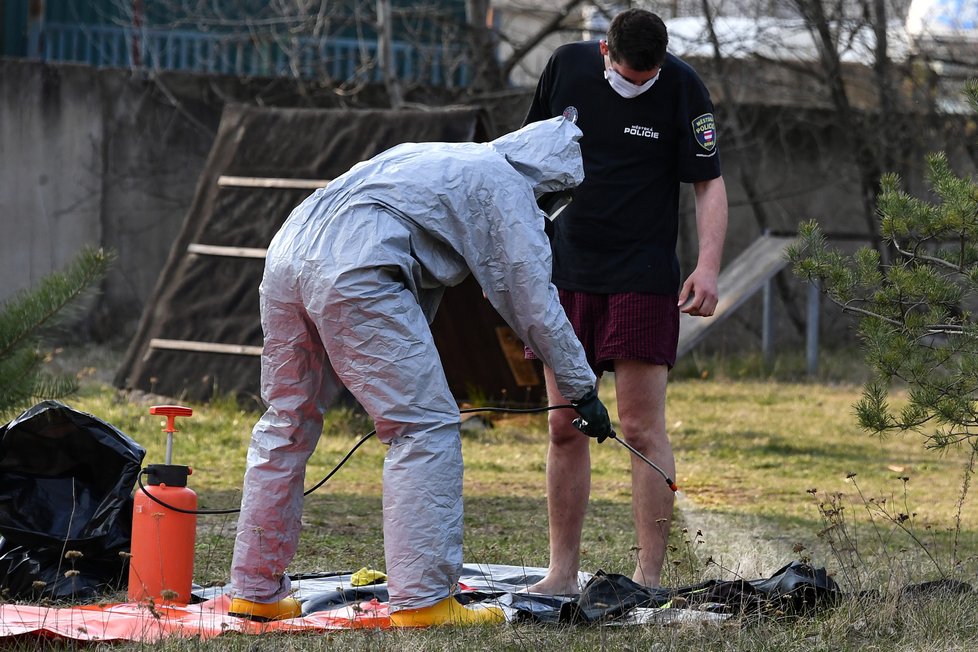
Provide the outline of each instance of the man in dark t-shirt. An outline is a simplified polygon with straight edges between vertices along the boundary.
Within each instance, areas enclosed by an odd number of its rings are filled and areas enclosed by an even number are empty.
[[[596,374],[613,370],[620,424],[625,440],[675,478],[675,463],[664,423],[667,371],[675,364],[680,311],[696,316],[711,317],[718,303],[717,280],[727,222],[727,198],[720,167],[713,103],[705,86],[691,66],[667,52],[667,27],[658,16],[645,10],[629,9],[613,18],[606,40],[568,44],[556,49],[539,81],[526,123],[562,114],[581,127],[585,181],[573,191],[573,200],[553,223],[553,281]],[[590,488],[589,441],[573,427],[570,415],[551,411],[547,471],[550,563],[547,576],[529,590],[540,593],[565,594],[578,592],[581,532]],[[632,489],[638,548],[634,581],[658,587],[673,508],[672,491],[653,468],[632,458]],[[682,284],[676,251],[680,183],[691,183],[694,189],[699,253],[696,267]],[[548,368],[546,375],[549,404],[566,404]]]

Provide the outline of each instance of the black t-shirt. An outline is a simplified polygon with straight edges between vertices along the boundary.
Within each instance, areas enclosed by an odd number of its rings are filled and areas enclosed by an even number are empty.
[[[584,182],[574,190],[574,200],[555,222],[552,243],[554,255],[553,281],[559,288],[596,293],[643,292],[675,295],[679,286],[679,267],[676,252],[680,184],[714,179],[721,175],[712,101],[704,84],[688,64],[669,54],[654,85],[636,98],[624,99],[614,91],[604,77],[604,61],[597,41],[566,44],[555,51],[540,79],[525,123],[574,112],[583,134],[581,142],[585,172]]]

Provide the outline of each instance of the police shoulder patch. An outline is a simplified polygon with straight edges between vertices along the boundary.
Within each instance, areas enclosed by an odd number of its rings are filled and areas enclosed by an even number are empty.
[[[693,119],[691,123],[693,134],[698,144],[707,151],[714,151],[716,144],[716,130],[714,116],[712,113],[707,113]]]

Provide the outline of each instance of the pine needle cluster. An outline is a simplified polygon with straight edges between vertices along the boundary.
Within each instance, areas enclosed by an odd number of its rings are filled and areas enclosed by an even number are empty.
[[[916,198],[901,190],[901,178],[895,174],[883,175],[877,206],[882,234],[893,260],[884,265],[878,250],[866,247],[849,256],[830,249],[816,221],[801,225],[799,243],[787,253],[798,275],[820,283],[829,298],[858,320],[858,333],[874,376],[864,387],[856,412],[860,427],[877,434],[911,431],[923,434],[929,446],[940,449],[961,441],[978,448],[978,225],[978,182],[973,178],[956,176],[943,152],[927,157],[927,179],[933,201]],[[895,382],[907,387],[908,401],[898,409],[890,405],[888,398]],[[978,116],[978,78],[967,83],[965,93]]]
[[[90,294],[105,276],[114,258],[112,253],[97,248],[84,248],[65,269],[47,275],[33,288],[21,292],[0,307],[0,414],[5,414],[39,400],[62,398],[77,389],[75,378],[65,375],[56,376],[42,372],[43,356],[42,347],[44,338],[69,323],[82,299]]]

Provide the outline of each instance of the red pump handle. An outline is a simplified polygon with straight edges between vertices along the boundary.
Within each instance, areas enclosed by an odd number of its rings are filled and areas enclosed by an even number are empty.
[[[175,425],[175,418],[179,416],[182,417],[189,417],[193,415],[192,408],[176,405],[158,405],[156,406],[151,406],[149,411],[151,415],[161,415],[166,416],[167,420],[166,426],[163,430],[168,433],[177,432]]]

